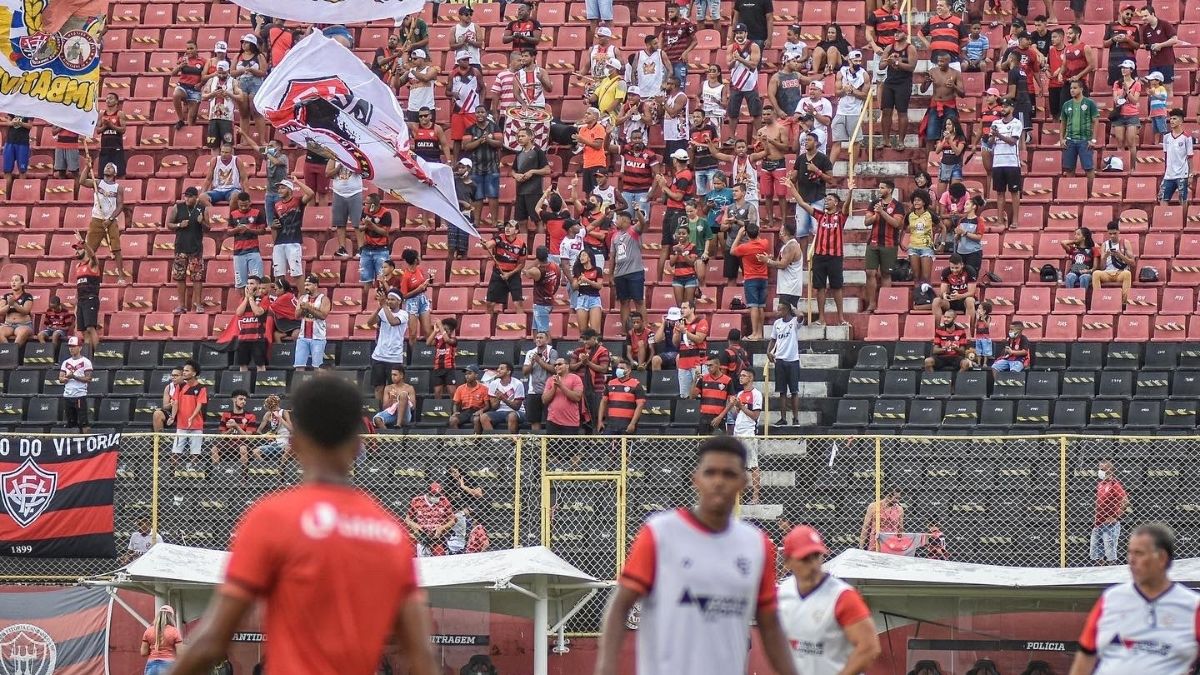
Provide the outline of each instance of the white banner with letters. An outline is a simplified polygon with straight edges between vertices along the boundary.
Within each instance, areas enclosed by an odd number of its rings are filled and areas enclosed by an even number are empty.
[[[411,204],[437,215],[475,237],[480,235],[459,209],[452,169],[444,164],[427,162],[411,152],[408,126],[392,91],[355,55],[336,41],[313,32],[293,48],[266,79],[254,99],[255,106],[272,125],[306,150],[333,159],[357,172],[381,189],[394,192]]]
[[[342,24],[372,21],[382,19],[403,17],[421,11],[424,5],[424,0],[232,0],[237,4],[257,13],[277,18],[308,23],[329,23]]]

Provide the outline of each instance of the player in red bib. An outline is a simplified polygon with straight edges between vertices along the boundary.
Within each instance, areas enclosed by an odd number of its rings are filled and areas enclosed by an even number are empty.
[[[412,542],[397,518],[365,492],[350,485],[348,477],[360,446],[361,398],[357,388],[336,377],[321,374],[297,388],[291,397],[294,424],[290,448],[304,469],[302,484],[264,497],[246,512],[237,528],[224,584],[219,588],[197,632],[174,666],[173,675],[204,675],[224,657],[233,634],[259,599],[265,603],[266,660],[272,672],[300,675],[374,675],[386,640],[392,634],[408,659],[411,674],[434,675],[437,671],[430,646],[430,619],[415,574]]]

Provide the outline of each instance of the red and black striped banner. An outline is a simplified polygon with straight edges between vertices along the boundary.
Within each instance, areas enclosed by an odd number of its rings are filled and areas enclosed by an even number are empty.
[[[70,588],[50,591],[42,590],[24,592],[16,589],[0,594],[0,673],[28,675],[86,675],[105,674],[109,672],[107,660],[111,601],[104,588]]]
[[[47,437],[0,436],[0,498],[4,502],[0,513],[0,556],[33,557],[115,557],[113,493],[121,434],[115,433],[77,436]]]

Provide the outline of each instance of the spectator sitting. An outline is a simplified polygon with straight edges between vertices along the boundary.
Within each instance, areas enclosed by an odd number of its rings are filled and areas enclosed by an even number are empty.
[[[265,455],[278,456],[281,462],[287,458],[290,453],[290,437],[292,422],[290,411],[283,409],[278,395],[272,394],[265,399],[263,404],[264,414],[257,431],[258,434],[272,436],[272,440],[256,449],[256,455],[261,456]]]
[[[456,387],[452,397],[454,411],[450,416],[448,426],[452,429],[456,429],[463,425],[473,425],[475,416],[486,409],[488,404],[487,387],[479,381],[480,367],[471,363],[464,368],[464,384]]]
[[[445,536],[457,521],[457,516],[449,500],[442,492],[440,483],[435,481],[430,484],[426,493],[412,498],[404,521],[411,531],[417,545],[417,555],[421,557],[445,555],[446,551],[444,543]]]
[[[374,426],[381,429],[410,427],[415,422],[415,411],[417,404],[417,396],[414,388],[405,378],[405,367],[400,364],[396,364],[391,367],[390,376],[390,382],[384,389],[383,394],[382,409],[371,419]]]
[[[1068,269],[1064,279],[1065,288],[1076,288],[1089,289],[1098,254],[1098,248],[1095,243],[1090,228],[1080,227],[1075,230],[1070,239],[1058,242],[1063,249],[1067,256]]]
[[[43,343],[50,341],[56,348],[60,341],[73,334],[75,326],[75,314],[63,306],[60,297],[54,294],[50,299],[48,309],[43,313],[41,325],[42,329],[38,335],[38,342]]]
[[[1097,290],[1101,289],[1103,284],[1119,282],[1122,288],[1122,302],[1123,306],[1128,303],[1132,280],[1132,270],[1135,264],[1135,260],[1128,242],[1120,238],[1118,221],[1114,220],[1107,225],[1107,237],[1101,247],[1101,255],[1096,261],[1096,267],[1092,277]]]
[[[26,291],[24,275],[14,274],[11,279],[10,284],[11,291],[0,296],[0,317],[4,318],[0,326],[0,343],[6,342],[11,338],[18,347],[24,345],[34,334],[34,324],[32,312],[34,297]]]
[[[525,396],[524,383],[512,377],[512,363],[504,362],[497,367],[497,377],[488,384],[489,405],[487,409],[476,416],[475,433],[493,430],[494,426],[504,424],[510,434],[515,434],[523,421],[522,406]]]
[[[940,320],[935,327],[932,345],[931,356],[925,359],[924,366],[926,372],[932,372],[943,369],[956,369],[960,371],[965,371],[971,369],[972,363],[966,356],[968,338],[965,330],[956,324],[955,320],[957,315],[953,309],[948,309],[942,315]]]
[[[455,514],[455,522],[448,534],[446,541],[446,546],[450,555],[481,552],[488,549],[490,545],[490,540],[482,523],[473,518],[473,510],[469,507],[464,507]]]
[[[1022,334],[1023,324],[1017,320],[1010,325],[1007,340],[1003,347],[1002,352],[992,365],[992,371],[997,372],[1021,372],[1028,368],[1030,362],[1031,346],[1028,339]]]
[[[122,556],[119,562],[122,566],[126,565],[147,552],[152,546],[162,541],[162,537],[158,533],[152,532],[150,519],[143,517],[138,520],[137,529],[131,532],[126,552]]]
[[[966,317],[975,316],[977,270],[965,265],[961,256],[953,253],[949,260],[949,266],[942,271],[939,293],[932,306],[935,323],[940,324],[943,312],[951,310]]]
[[[232,392],[231,398],[232,404],[232,410],[221,412],[218,430],[221,435],[246,436],[256,433],[258,424],[257,415],[245,409],[249,393],[243,389],[239,389]],[[211,446],[211,460],[214,468],[221,463],[221,445],[237,448],[240,462],[244,468],[248,465],[250,449],[247,441],[243,439],[231,439],[227,444],[214,442]],[[255,458],[261,460],[262,454],[259,448],[254,449]]]

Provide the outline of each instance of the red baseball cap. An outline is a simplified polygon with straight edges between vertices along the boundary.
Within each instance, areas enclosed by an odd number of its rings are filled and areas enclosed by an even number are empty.
[[[783,547],[785,558],[804,558],[814,553],[828,554],[829,551],[820,534],[816,529],[806,525],[794,527],[784,538]]]
[[[440,483],[435,481],[430,484],[429,489],[429,493],[433,494],[437,494],[441,492],[441,487]]]

